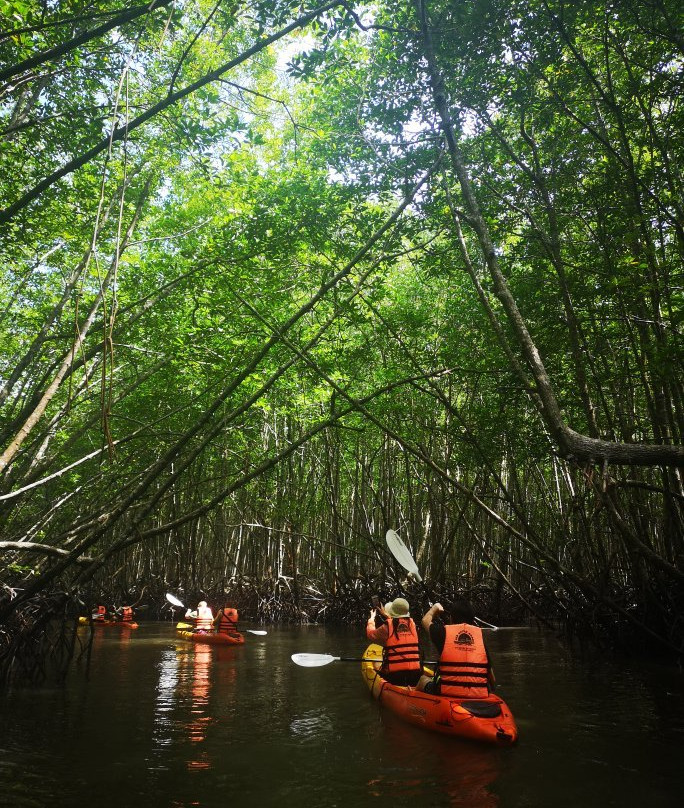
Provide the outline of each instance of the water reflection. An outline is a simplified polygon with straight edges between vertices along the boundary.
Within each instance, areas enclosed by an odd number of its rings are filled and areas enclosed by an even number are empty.
[[[181,643],[172,648],[164,649],[158,667],[158,678],[155,697],[154,724],[154,742],[158,752],[167,755],[170,747],[176,750],[174,757],[186,771],[195,772],[211,769],[215,764],[216,745],[208,742],[211,726],[217,722],[225,723],[234,717],[234,693],[236,681],[236,670],[230,649],[216,648],[209,645]],[[215,687],[220,688],[221,694],[220,704],[213,704],[212,693]],[[223,709],[225,703],[232,706]]]
[[[499,804],[499,796],[491,791],[490,787],[498,779],[500,772],[500,753],[494,750],[456,741],[454,749],[450,750],[447,744],[440,745],[441,754],[437,756],[436,763],[437,772],[445,793],[449,799],[447,804],[453,808],[493,808]]]
[[[207,727],[213,720],[208,711],[210,688],[211,684],[210,677],[212,654],[210,646],[206,645],[196,644],[192,658],[191,706],[190,710],[191,720],[187,726],[188,737],[191,743],[198,745],[193,756],[187,763],[188,770],[208,769],[211,765],[210,757],[204,743],[206,739]]]
[[[173,718],[176,699],[176,691],[179,679],[179,663],[177,655],[174,649],[165,649],[159,663],[159,678],[155,696],[153,740],[156,746],[168,746],[172,744]]]
[[[117,664],[114,669],[117,685],[123,685],[128,680],[131,649],[134,644],[132,640],[133,631],[126,629],[121,629],[119,625],[113,626],[97,626],[92,629],[92,646],[90,656],[91,660],[97,660],[103,655],[107,654],[111,649],[115,649],[118,656]],[[79,633],[83,636],[83,643],[87,642],[87,635],[91,630],[91,626],[83,625],[78,628]],[[90,667],[87,675],[101,675],[96,668]]]
[[[487,746],[419,731],[393,716],[385,716],[382,721],[386,726],[388,743],[391,743],[391,763],[380,769],[378,776],[368,781],[368,792],[373,796],[394,799],[397,803],[412,799],[422,804],[426,794],[431,793],[435,800],[434,804],[451,808],[496,808],[499,804],[499,796],[490,788],[499,778],[501,771],[501,750]]]
[[[173,625],[158,625],[126,636],[102,628],[95,638],[90,679],[74,675],[63,687],[15,688],[0,695],[0,724],[6,730],[0,739],[0,806],[44,806],[72,808],[95,801],[97,808],[225,808],[233,804],[263,808],[402,808],[607,808],[680,808],[684,786],[684,679],[680,672],[659,667],[572,658],[551,638],[527,632],[493,635],[491,644],[503,693],[522,729],[520,743],[513,749],[490,748],[425,731],[406,723],[373,700],[362,681],[358,665],[334,665],[307,671],[291,663],[292,652],[336,650],[340,655],[358,656],[359,644],[356,633],[321,628],[269,630],[268,638],[232,649],[198,645],[177,639]]]

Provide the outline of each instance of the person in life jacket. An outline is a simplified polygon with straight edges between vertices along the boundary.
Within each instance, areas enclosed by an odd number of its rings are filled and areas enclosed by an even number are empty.
[[[439,652],[438,665],[433,679],[423,675],[418,685],[418,689],[432,694],[477,700],[486,698],[494,686],[494,674],[481,629],[476,625],[473,610],[467,601],[462,600],[449,605],[446,610],[440,603],[435,603],[422,618],[422,624]]]
[[[212,629],[213,619],[213,613],[206,601],[200,601],[196,611],[187,610],[185,616],[187,618],[192,618],[194,622],[194,631],[199,632],[208,632]]]
[[[383,659],[380,675],[392,684],[403,686],[415,686],[420,679],[422,667],[417,629],[413,620],[410,616],[408,602],[403,598],[398,598],[386,604],[383,609],[371,609],[366,628],[366,634],[368,639],[383,646]],[[387,618],[385,623],[376,628],[376,616],[378,611]]]
[[[120,610],[120,617],[119,619],[123,622],[133,622],[133,608],[130,606],[123,606]]]
[[[213,624],[219,634],[225,634],[232,636],[239,634],[238,629],[238,612],[235,608],[224,606],[218,612],[214,619]]]
[[[106,607],[103,605],[98,605],[95,611],[92,616],[92,619],[98,621],[103,621],[106,619],[107,613]]]

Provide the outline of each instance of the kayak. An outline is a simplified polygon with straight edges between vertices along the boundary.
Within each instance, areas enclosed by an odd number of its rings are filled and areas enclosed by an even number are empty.
[[[244,643],[244,636],[239,633],[231,634],[208,632],[194,632],[191,624],[182,622],[176,624],[177,634],[182,637],[197,643],[201,643],[221,645],[238,645]]]
[[[82,616],[78,618],[79,625],[84,625],[92,623],[93,626],[102,627],[117,627],[131,629],[139,629],[139,623],[132,621],[104,620],[93,619],[92,622],[89,617]]]
[[[362,663],[362,675],[373,696],[382,704],[408,722],[447,735],[505,746],[514,745],[518,735],[516,724],[508,706],[499,696],[491,693],[484,699],[473,700],[429,694],[412,688],[392,685],[380,676],[374,660],[381,662],[383,648],[379,645],[371,643],[365,651]],[[431,676],[433,672],[425,667],[424,672]]]

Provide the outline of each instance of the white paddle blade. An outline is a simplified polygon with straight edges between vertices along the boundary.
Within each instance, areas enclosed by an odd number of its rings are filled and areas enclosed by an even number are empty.
[[[169,593],[167,593],[166,596],[167,601],[176,607],[185,608],[183,603],[179,600]]]
[[[263,630],[245,630],[249,633],[250,633],[261,636],[267,635],[267,631]]]
[[[415,561],[411,553],[395,531],[390,528],[386,534],[386,542],[390,551],[397,561],[411,574],[421,583],[422,579]]]
[[[326,654],[304,653],[296,653],[291,656],[292,661],[299,666],[308,667],[317,667],[327,665],[340,658]]]

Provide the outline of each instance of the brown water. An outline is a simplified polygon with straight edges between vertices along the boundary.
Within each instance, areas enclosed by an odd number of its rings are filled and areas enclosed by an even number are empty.
[[[132,633],[103,628],[96,633],[89,679],[75,671],[63,687],[17,688],[0,694],[0,805],[16,808],[129,808],[207,808],[293,806],[311,807],[512,808],[681,808],[684,804],[684,676],[662,667],[582,661],[570,655],[553,637],[528,630],[488,633],[501,693],[514,712],[521,732],[517,747],[499,750],[441,736],[410,726],[382,710],[368,695],[357,664],[338,662],[315,670],[294,666],[290,654],[307,650],[359,657],[365,646],[361,633],[317,627],[269,628],[267,638],[250,635],[242,648],[214,648],[177,640],[172,624],[151,623]]]

